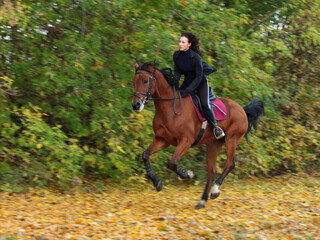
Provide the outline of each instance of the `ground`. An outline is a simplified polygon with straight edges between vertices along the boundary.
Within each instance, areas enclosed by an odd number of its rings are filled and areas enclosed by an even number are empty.
[[[286,175],[281,177],[235,181],[226,179],[224,185],[220,188],[221,194],[218,199],[208,201],[205,209],[196,210],[195,206],[201,197],[204,186],[181,182],[181,184],[165,185],[161,192],[156,192],[149,181],[145,188],[140,186],[126,188],[113,186],[99,193],[76,191],[77,192],[60,193],[50,190],[30,190],[25,193],[16,194],[0,193],[0,240],[19,239],[39,239],[43,240],[60,239],[179,239],[187,240],[194,239],[320,239],[320,204],[319,200],[320,192],[320,175]]]

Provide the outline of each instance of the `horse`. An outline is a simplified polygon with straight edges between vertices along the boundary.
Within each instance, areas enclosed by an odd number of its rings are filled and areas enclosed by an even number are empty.
[[[202,126],[196,113],[194,106],[190,97],[181,97],[177,88],[178,84],[174,79],[173,75],[162,69],[157,69],[157,63],[153,62],[148,62],[141,65],[135,64],[135,74],[132,80],[134,91],[132,102],[133,111],[140,112],[144,109],[145,104],[150,100],[154,101],[155,112],[153,122],[153,130],[155,135],[151,143],[143,153],[142,158],[146,170],[147,176],[152,182],[157,191],[161,191],[162,187],[162,181],[157,179],[149,160],[150,156],[172,145],[176,147],[174,152],[167,166],[177,174],[182,179],[192,179],[197,177],[191,170],[186,171],[178,167],[178,162],[192,145],[195,141]],[[208,200],[210,191],[210,198],[214,199],[218,197],[220,193],[219,188],[228,174],[235,166],[234,157],[237,145],[244,136],[253,128],[257,125],[259,118],[263,116],[264,112],[264,106],[262,101],[257,98],[251,100],[249,104],[242,108],[239,104],[232,100],[227,98],[220,98],[227,108],[227,115],[226,119],[218,122],[219,127],[221,127],[225,133],[225,137],[219,140],[215,139],[212,129],[207,127],[202,137],[196,145],[206,144],[207,182],[201,200],[196,204],[196,209],[205,208],[205,204]],[[218,177],[213,187],[213,182],[217,173],[216,163],[218,154],[224,143],[226,146],[226,155],[227,157],[222,174]]]

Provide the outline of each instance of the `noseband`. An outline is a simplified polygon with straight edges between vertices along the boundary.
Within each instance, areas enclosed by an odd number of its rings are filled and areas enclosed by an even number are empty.
[[[182,112],[182,98],[179,92],[179,98],[176,98],[175,93],[175,86],[173,86],[173,91],[174,97],[172,98],[150,98],[151,94],[152,86],[152,80],[154,79],[156,84],[157,81],[155,77],[153,75],[155,71],[155,70],[152,72],[145,70],[146,71],[142,71],[136,72],[136,76],[138,74],[148,74],[150,75],[149,80],[149,84],[148,91],[147,93],[141,92],[134,92],[134,95],[142,101],[142,104],[144,104],[149,100],[157,101],[170,100],[174,100],[174,114],[176,115],[180,115]],[[179,99],[181,104],[181,108],[179,113],[176,112],[176,99]],[[144,95],[147,97],[144,99],[138,95]]]

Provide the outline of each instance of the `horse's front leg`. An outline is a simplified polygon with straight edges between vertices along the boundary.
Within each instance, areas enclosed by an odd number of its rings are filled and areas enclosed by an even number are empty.
[[[149,147],[144,151],[142,156],[147,175],[148,178],[151,179],[157,191],[161,191],[162,187],[162,181],[157,179],[156,178],[155,174],[152,168],[149,160],[150,156],[151,155],[164,149],[168,147],[169,145],[164,139],[157,137],[155,137]]]
[[[191,146],[191,144],[186,138],[185,140],[180,142],[177,146],[175,151],[168,165],[168,168],[172,170],[176,173],[178,174],[181,179],[188,179],[188,178],[192,179],[196,178],[196,175],[191,171],[190,170],[186,171],[178,167],[178,162]]]

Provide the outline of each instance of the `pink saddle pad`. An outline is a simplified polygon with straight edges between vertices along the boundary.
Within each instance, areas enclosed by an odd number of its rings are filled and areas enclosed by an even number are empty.
[[[211,101],[214,105],[214,113],[217,121],[218,120],[224,120],[227,116],[227,110],[225,104],[218,98],[215,99]],[[204,121],[204,117],[201,114],[199,110],[194,103],[191,96],[189,95],[193,104],[195,108],[199,119],[201,123]]]

